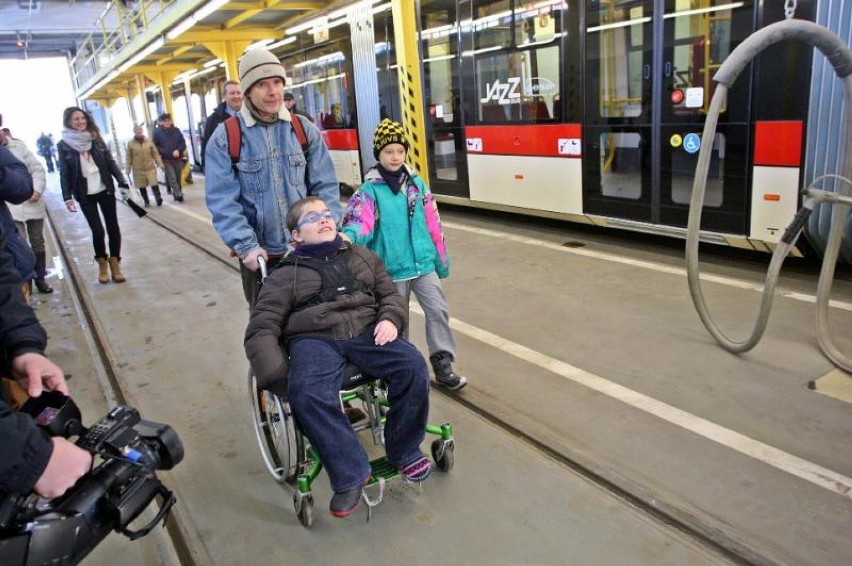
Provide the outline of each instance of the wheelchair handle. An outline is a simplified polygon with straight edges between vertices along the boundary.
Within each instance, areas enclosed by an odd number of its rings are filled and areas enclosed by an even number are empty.
[[[266,259],[262,256],[258,256],[259,269],[261,276],[261,282],[264,282],[268,275],[267,264]]]

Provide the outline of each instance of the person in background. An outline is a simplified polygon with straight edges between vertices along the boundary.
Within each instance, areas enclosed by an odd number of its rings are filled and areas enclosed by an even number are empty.
[[[59,497],[92,468],[92,454],[61,437],[47,438],[29,416],[11,411],[6,387],[0,386],[0,500],[5,500],[8,495],[26,495],[33,491],[45,498]],[[67,395],[68,390],[63,371],[44,355],[47,338],[32,309],[26,304],[20,291],[21,280],[13,266],[13,259],[4,249],[4,232],[0,226],[0,332],[0,374],[11,377],[32,397],[38,397],[45,391],[58,391]],[[4,166],[0,164],[0,185],[23,181]]]
[[[286,92],[283,97],[285,105],[288,111],[292,114],[297,114],[303,116],[312,122],[315,121],[308,114],[301,110],[297,108],[296,104],[296,100],[293,94],[289,92]]]
[[[12,256],[14,265],[22,281],[22,290],[28,299],[31,281],[35,275],[34,271],[36,260],[34,253],[22,236],[18,234],[17,227],[7,204],[19,204],[24,202],[33,195],[33,181],[25,165],[12,154],[4,145],[0,145],[0,223],[6,234],[4,246],[7,252]],[[2,115],[0,115],[0,126],[2,126]]]
[[[25,165],[33,183],[33,192],[31,197],[22,203],[9,205],[10,211],[15,222],[19,235],[26,238],[35,256],[34,277],[35,286],[41,294],[53,293],[53,289],[46,280],[47,272],[46,249],[43,229],[46,212],[43,196],[46,186],[46,178],[45,169],[23,142],[5,135],[5,131],[0,136],[0,144],[7,148],[15,157]]]
[[[129,186],[104,141],[91,115],[79,107],[68,107],[63,114],[63,134],[58,146],[58,161],[62,193],[67,210],[72,213],[77,211],[77,201],[91,230],[96,262],[99,268],[98,281],[103,284],[109,283],[110,271],[114,282],[121,283],[127,280],[120,269],[121,253],[121,234],[117,217],[114,178],[120,188],[127,190]],[[105,243],[105,234],[109,239],[109,257]],[[105,224],[101,224],[101,213]]]
[[[201,147],[201,155],[202,167],[204,167],[206,147],[209,140],[216,128],[229,117],[237,114],[242,106],[243,102],[243,93],[239,82],[235,80],[230,80],[225,82],[222,88],[222,94],[223,102],[219,104],[207,119],[204,126],[204,132]]]
[[[250,306],[254,304],[260,284],[258,257],[263,257],[271,266],[288,251],[290,236],[285,224],[286,215],[290,204],[305,196],[318,196],[325,202],[337,222],[342,212],[339,187],[331,157],[318,129],[306,119],[291,115],[283,103],[284,87],[287,79],[284,68],[277,57],[267,50],[259,48],[246,52],[239,64],[239,76],[244,98],[243,106],[237,116],[241,134],[240,161],[234,166],[229,155],[229,143],[225,128],[217,128],[207,145],[205,161],[206,185],[206,201],[214,227],[225,244],[239,256],[245,297]],[[290,122],[299,119],[306,137],[307,149],[303,150]]]
[[[42,132],[36,142],[38,154],[44,158],[47,166],[47,170],[50,174],[54,172],[53,155],[54,157],[54,142],[51,136]]]
[[[2,127],[4,128],[0,128],[0,131],[6,138],[11,139],[15,139],[12,135],[11,130],[7,127]]]
[[[437,382],[450,390],[459,390],[466,385],[468,379],[453,372],[452,363],[456,358],[456,346],[449,322],[449,308],[440,280],[449,275],[449,261],[435,198],[417,172],[405,163],[409,143],[401,124],[385,118],[377,127],[374,134],[374,155],[380,162],[366,173],[363,184],[350,199],[344,216],[342,232],[356,245],[363,245],[376,252],[383,261],[399,292],[408,304],[410,293],[414,293],[425,315],[427,341],[429,356]]]
[[[182,171],[184,163],[184,156],[186,149],[186,144],[182,132],[173,125],[171,114],[165,113],[158,118],[159,126],[154,132],[153,141],[159,152],[165,167],[165,174],[168,190],[176,202],[183,202],[184,198],[182,190]]]
[[[157,175],[157,168],[166,169],[157,149],[144,135],[144,128],[141,124],[134,127],[134,137],[127,143],[125,171],[128,177],[132,174],[133,183],[139,190],[146,207],[150,204],[146,186],[150,186],[158,207],[162,205],[163,200],[160,191]]]
[[[343,111],[340,103],[333,103],[331,106],[330,112],[325,115],[322,122],[323,129],[336,129],[342,128],[345,126],[344,122]]]

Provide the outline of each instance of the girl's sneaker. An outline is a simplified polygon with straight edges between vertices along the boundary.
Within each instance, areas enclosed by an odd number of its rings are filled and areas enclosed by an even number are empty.
[[[417,483],[422,482],[430,476],[432,469],[431,462],[425,456],[421,456],[402,468],[400,471],[406,480]]]

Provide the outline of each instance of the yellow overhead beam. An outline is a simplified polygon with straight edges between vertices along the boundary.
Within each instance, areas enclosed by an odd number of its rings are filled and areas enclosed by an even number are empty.
[[[250,41],[212,41],[202,43],[211,53],[220,59],[225,63],[226,76],[227,80],[237,80],[238,76],[238,70],[237,66],[240,57],[245,50],[251,43]]]
[[[179,47],[173,51],[170,55],[163,58],[156,62],[157,66],[165,64],[169,60],[178,57],[184,53],[192,49],[196,45],[192,43],[188,43]]]
[[[170,63],[172,64],[156,65],[145,65],[135,66],[131,68],[133,73],[139,73],[149,75],[152,73],[165,72],[173,72],[176,74],[190,69],[197,68],[197,65],[190,63]]]
[[[243,30],[228,30],[210,29],[204,30],[194,29],[186,32],[174,39],[166,41],[168,44],[187,43],[202,43],[220,41],[246,41],[253,42],[261,39],[274,38],[280,34],[273,28],[254,28]]]

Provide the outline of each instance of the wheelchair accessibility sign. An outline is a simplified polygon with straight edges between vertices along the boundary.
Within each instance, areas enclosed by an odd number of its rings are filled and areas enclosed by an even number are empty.
[[[691,154],[695,153],[699,151],[701,145],[701,141],[699,135],[694,133],[690,133],[683,137],[683,147],[685,151]]]

